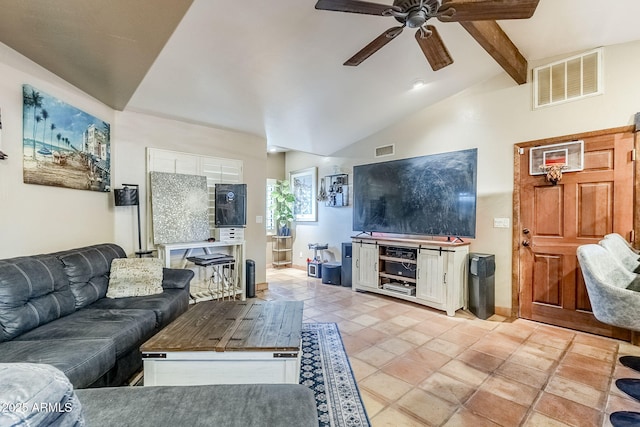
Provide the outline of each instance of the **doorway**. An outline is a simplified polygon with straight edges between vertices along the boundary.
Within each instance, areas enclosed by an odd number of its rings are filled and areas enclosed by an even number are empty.
[[[593,316],[585,285],[576,256],[577,247],[584,244],[597,243],[608,233],[619,233],[632,243],[635,238],[634,228],[635,148],[635,135],[633,126],[515,144],[514,158],[514,193],[513,268],[514,275],[512,307],[519,312],[513,314],[523,318],[577,330],[625,340],[629,339],[631,332],[600,323]],[[583,170],[565,173],[555,185],[547,180],[545,175],[532,175],[530,161],[531,150],[548,145],[580,140],[584,143]]]

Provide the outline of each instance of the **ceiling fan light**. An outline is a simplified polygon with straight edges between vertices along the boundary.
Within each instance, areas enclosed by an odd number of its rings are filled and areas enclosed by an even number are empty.
[[[426,14],[423,10],[419,10],[410,14],[406,20],[406,25],[410,28],[419,28],[424,25],[428,18]]]

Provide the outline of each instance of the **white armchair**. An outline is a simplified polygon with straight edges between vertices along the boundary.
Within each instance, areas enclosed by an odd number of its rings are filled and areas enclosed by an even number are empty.
[[[598,320],[604,323],[640,332],[640,276],[630,270],[625,266],[617,255],[621,254],[625,257],[628,250],[623,248],[621,252],[616,252],[622,248],[612,238],[605,238],[599,245],[591,244],[580,246],[577,250],[577,256],[584,278],[593,313]],[[618,411],[610,415],[611,424],[615,427],[640,425],[640,412]],[[635,399],[640,401],[640,379],[628,378],[622,378],[615,381],[619,389]],[[619,359],[622,364],[640,372],[640,358],[632,356],[624,356]]]

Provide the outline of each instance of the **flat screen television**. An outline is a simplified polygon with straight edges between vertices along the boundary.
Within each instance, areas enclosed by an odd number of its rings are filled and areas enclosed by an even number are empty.
[[[476,230],[477,154],[477,149],[464,150],[392,161],[354,166],[354,186],[353,231],[378,232],[384,233],[475,238]]]

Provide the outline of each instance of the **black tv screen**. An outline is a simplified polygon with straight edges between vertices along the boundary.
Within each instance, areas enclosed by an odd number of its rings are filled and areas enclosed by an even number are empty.
[[[475,238],[476,224],[477,154],[477,148],[459,151],[357,166],[354,167],[354,194],[353,227],[354,231],[402,234],[415,234],[429,236],[442,236]]]

